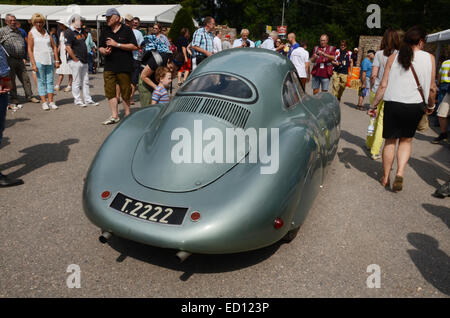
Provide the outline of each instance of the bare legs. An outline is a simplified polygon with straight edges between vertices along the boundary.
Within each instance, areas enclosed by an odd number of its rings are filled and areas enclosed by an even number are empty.
[[[63,80],[64,76],[63,74],[59,74],[58,76],[58,80],[56,85],[58,88],[61,84]],[[71,88],[73,79],[72,75],[68,75],[69,77],[68,86],[70,86]]]
[[[118,102],[117,97],[113,98],[108,100],[108,101],[112,116],[112,117],[117,119],[119,118],[118,109]],[[125,113],[125,117],[126,116],[130,115],[130,100],[126,101],[127,100],[123,100],[123,105]]]
[[[53,95],[53,93],[49,93],[47,94],[48,100],[49,103],[53,102],[54,93]],[[42,103],[48,102],[46,100],[46,96],[40,96],[41,100]]]
[[[399,139],[399,145],[397,151],[397,171],[396,176],[404,177],[404,171],[406,167],[408,161],[411,155],[412,138],[402,138],[398,139],[386,139],[385,144],[383,151],[383,165],[384,173],[382,181],[383,184],[387,184],[389,179],[390,172],[392,168],[395,157],[395,153],[397,142]]]

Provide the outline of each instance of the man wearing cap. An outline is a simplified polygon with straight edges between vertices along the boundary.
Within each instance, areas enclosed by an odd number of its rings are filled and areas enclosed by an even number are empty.
[[[223,43],[222,44],[222,50],[230,49],[232,47],[231,44],[231,37],[228,33],[225,37],[225,39]]]
[[[73,82],[72,83],[72,94],[74,98],[74,103],[76,106],[85,107],[88,105],[97,106],[99,103],[94,102],[90,94],[88,68],[89,57],[86,42],[87,35],[82,28],[82,19],[80,15],[74,14],[70,19],[71,26],[64,32],[66,53],[68,54],[68,63],[72,71]],[[81,97],[80,87],[82,88],[84,97],[84,103]]]
[[[133,70],[133,60],[132,51],[138,49],[136,38],[131,28],[120,23],[120,13],[114,8],[109,8],[105,14],[106,18],[107,26],[102,33],[99,42],[99,53],[105,56],[104,77],[105,96],[108,100],[112,116],[102,123],[105,125],[114,124],[119,122],[118,107],[118,101],[116,97],[116,83],[118,83],[123,100],[124,112],[127,117],[130,113],[131,81],[131,74]]]

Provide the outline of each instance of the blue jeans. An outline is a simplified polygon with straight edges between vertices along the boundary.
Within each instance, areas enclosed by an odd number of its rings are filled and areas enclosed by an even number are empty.
[[[90,52],[88,56],[88,71],[89,73],[93,73],[94,71],[94,67],[93,69],[94,63],[94,57],[93,52]]]
[[[43,65],[36,61],[36,65],[38,70],[37,75],[39,96],[45,96],[50,93],[54,93],[53,79],[54,75],[54,66],[52,65]]]
[[[1,145],[3,134],[3,132],[5,128],[5,124],[7,108],[8,104],[8,94],[1,94],[0,97],[0,143]]]
[[[330,80],[330,78],[326,78],[320,77],[312,76],[312,89],[315,90],[320,88],[321,85],[322,87],[322,91],[328,91]]]

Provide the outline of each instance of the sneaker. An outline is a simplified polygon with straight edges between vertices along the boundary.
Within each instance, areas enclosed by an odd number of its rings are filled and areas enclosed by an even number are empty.
[[[438,137],[432,140],[431,143],[436,144],[440,144],[442,142],[448,142],[448,134],[446,133],[441,133]]]
[[[50,109],[48,104],[49,103],[46,102],[42,103],[42,109],[47,111],[48,110]]]
[[[60,91],[60,86],[59,85],[55,85],[54,88],[55,91]]]
[[[105,125],[108,125],[117,123],[121,120],[118,118],[111,117],[109,118],[101,124]]]
[[[31,102],[36,103],[40,103],[40,100],[36,99],[38,98],[32,97],[28,100]]]
[[[371,159],[376,160],[378,160],[382,158],[383,157],[379,154],[371,154]]]
[[[75,106],[82,107],[87,107],[87,105],[83,103],[79,103],[81,104],[75,104]]]
[[[86,105],[89,106],[97,106],[100,104],[98,102],[90,101],[91,102],[87,102]]]
[[[49,105],[49,107],[53,110],[55,110],[59,108],[55,103],[56,102],[51,102]]]
[[[72,87],[70,86],[68,86],[62,91],[67,92],[71,92],[72,91]]]

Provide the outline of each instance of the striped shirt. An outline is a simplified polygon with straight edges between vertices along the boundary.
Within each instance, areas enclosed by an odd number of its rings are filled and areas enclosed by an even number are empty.
[[[440,76],[440,83],[450,83],[450,60],[447,60],[443,62],[439,72]]]
[[[211,32],[207,32],[204,27],[203,27],[194,32],[193,37],[192,43],[192,47],[196,46],[201,48],[207,51],[212,53],[213,51],[213,41],[214,37],[212,33]],[[194,56],[204,56],[204,54],[196,51],[197,50],[193,50],[194,54]]]
[[[153,92],[152,96],[152,100],[155,101],[160,104],[164,104],[169,103],[169,96],[167,90],[162,86],[160,85],[159,84]]]
[[[10,70],[10,68],[8,64],[7,59],[6,53],[2,45],[0,43],[0,78],[3,77],[8,77]]]

